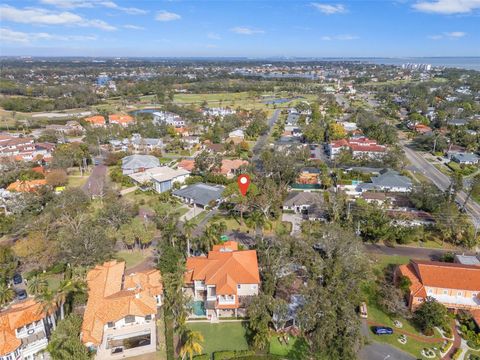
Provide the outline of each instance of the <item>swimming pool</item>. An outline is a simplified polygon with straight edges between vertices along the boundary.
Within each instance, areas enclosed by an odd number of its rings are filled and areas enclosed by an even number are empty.
[[[192,308],[194,315],[199,316],[206,316],[206,313],[203,301],[194,301],[192,305]]]

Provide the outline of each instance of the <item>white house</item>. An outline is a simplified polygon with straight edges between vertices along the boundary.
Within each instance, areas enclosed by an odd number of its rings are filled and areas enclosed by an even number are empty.
[[[151,184],[154,190],[160,193],[167,191],[172,189],[174,183],[183,184],[190,174],[190,172],[183,169],[173,169],[169,167],[165,166],[161,166],[148,169],[142,172],[135,173],[128,175],[133,181],[141,186],[149,185]]]
[[[156,123],[165,123],[172,126],[177,127],[184,127],[186,124],[185,120],[178,115],[170,112],[165,111],[161,111],[159,112],[153,112],[153,121]]]
[[[50,359],[44,351],[48,344],[48,340],[51,333],[56,327],[57,313],[46,313],[43,309],[43,305],[33,299],[31,299],[17,303],[0,312],[0,360],[23,360]]]

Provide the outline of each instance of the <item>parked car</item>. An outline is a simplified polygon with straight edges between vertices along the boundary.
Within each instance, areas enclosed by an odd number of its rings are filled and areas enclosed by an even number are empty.
[[[368,318],[368,315],[367,306],[365,302],[362,302],[359,309],[360,311],[360,317],[362,318],[366,318],[364,319]]]
[[[23,290],[18,290],[16,293],[16,298],[19,300],[25,300],[28,296],[27,297],[27,293],[26,291],[22,289]]]
[[[13,283],[14,285],[18,285],[22,283],[23,281],[23,279],[21,275],[17,273],[13,277]]]
[[[393,334],[393,329],[389,327],[375,326],[372,329],[374,333],[374,334],[379,335],[389,335]]]

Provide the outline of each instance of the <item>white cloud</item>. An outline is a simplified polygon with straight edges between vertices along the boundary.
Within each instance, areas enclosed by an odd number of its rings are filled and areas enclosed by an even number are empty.
[[[231,29],[229,30],[237,34],[246,35],[263,34],[264,32],[264,31],[260,29],[256,29],[249,27],[239,26]]]
[[[442,34],[429,35],[428,38],[433,40],[448,39],[458,39],[463,37],[467,35],[465,32],[459,31],[455,31],[451,32],[445,32]]]
[[[464,32],[459,31],[456,31],[452,32],[448,32],[444,34],[447,36],[453,38],[460,38],[465,36],[467,34]]]
[[[0,41],[7,43],[26,43],[30,42],[28,34],[21,32],[13,31],[9,29],[5,28],[0,28]]]
[[[178,20],[181,19],[181,15],[163,10],[162,11],[158,11],[155,17],[156,20],[159,21],[165,22]]]
[[[60,35],[47,33],[43,32],[35,33],[28,33],[15,31],[7,28],[0,28],[0,41],[8,43],[21,43],[25,44],[34,41],[38,40],[53,41],[93,41],[97,39],[97,36],[74,35]]]
[[[124,7],[120,6],[113,1],[83,0],[40,0],[40,2],[47,5],[51,5],[56,7],[65,9],[86,8],[91,8],[95,7],[100,6],[121,11],[131,15],[142,15],[148,13],[148,11],[141,9],[133,7]]]
[[[41,0],[39,1],[43,4],[50,5],[57,7],[66,9],[83,8],[92,8],[94,4],[90,1],[80,0]]]
[[[123,26],[123,27],[127,29],[136,30],[145,30],[145,27],[139,26],[128,24]]]
[[[211,32],[210,31],[207,35],[208,38],[214,40],[220,40],[221,38],[221,36],[217,33]]]
[[[115,2],[111,1],[103,1],[99,3],[99,4],[105,7],[121,11],[131,15],[142,15],[148,13],[148,11],[141,9],[133,7],[123,7],[116,4]]]
[[[333,41],[331,40],[347,41],[354,40],[359,38],[358,36],[349,34],[337,34],[339,35],[326,36],[322,36],[320,39],[324,41]]]
[[[321,12],[328,15],[334,14],[345,13],[346,9],[344,5],[340,4],[327,4],[319,3],[313,2],[315,3],[311,3],[311,5]]]
[[[40,25],[65,25],[72,26],[93,27],[109,31],[115,30],[116,28],[102,20],[94,19],[93,20],[85,19],[78,15],[71,12],[63,11],[65,12],[54,12],[49,10],[38,8],[27,8],[21,9],[6,5],[0,5],[0,20],[20,23]]]
[[[470,13],[476,9],[480,9],[480,0],[436,0],[432,1],[420,1],[412,5],[414,9],[419,11],[428,13],[447,14],[461,14]]]

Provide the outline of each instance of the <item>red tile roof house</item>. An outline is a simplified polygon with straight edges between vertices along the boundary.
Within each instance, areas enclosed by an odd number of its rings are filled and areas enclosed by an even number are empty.
[[[106,122],[104,117],[100,115],[98,115],[94,116],[85,118],[85,121],[91,124],[91,126],[96,127],[104,127],[106,126]]]
[[[413,311],[425,301],[427,297],[431,297],[454,311],[461,310],[471,311],[473,316],[480,311],[480,266],[466,265],[461,264],[429,261],[411,260],[409,264],[399,266],[395,272],[395,280],[397,284],[404,277],[408,278],[411,283],[408,296],[408,307]]]
[[[228,241],[223,244],[214,246],[207,256],[189,257],[186,264],[185,283],[185,291],[193,297],[194,305],[191,317],[206,317],[213,322],[218,321],[221,317],[246,316],[246,305],[252,296],[258,295],[260,279],[256,250],[238,250],[238,242]]]
[[[387,148],[386,146],[380,145],[374,140],[369,139],[365,137],[358,137],[360,138],[343,139],[331,141],[328,145],[328,152],[332,160],[343,150],[351,150],[353,158],[366,158],[373,159],[382,158],[386,154]]]
[[[113,114],[111,115],[109,115],[109,123],[112,124],[116,124],[125,127],[127,127],[135,122],[133,117],[129,115]]]
[[[29,299],[22,302],[17,303],[0,312],[0,359],[4,360],[35,359],[43,359],[42,354],[48,344],[48,339],[51,333],[55,328],[57,319],[57,312],[47,313],[44,310],[42,304],[33,299]]]
[[[156,320],[158,309],[163,303],[163,288],[160,272],[154,269],[133,273],[127,273],[125,269],[125,263],[112,260],[96,267],[88,272],[87,276],[88,294],[88,301],[84,313],[81,334],[81,340],[88,348],[96,350],[95,360],[118,359],[156,352],[157,334]]]

